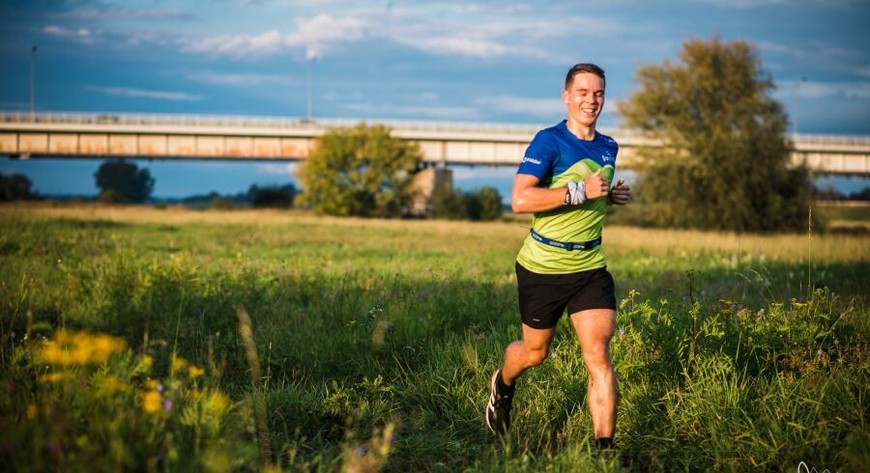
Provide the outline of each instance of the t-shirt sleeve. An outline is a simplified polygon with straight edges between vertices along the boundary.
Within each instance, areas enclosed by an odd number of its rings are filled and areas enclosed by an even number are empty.
[[[541,180],[552,175],[552,171],[558,152],[552,138],[549,134],[542,131],[537,133],[527,148],[522,161],[519,166],[517,174],[527,174],[532,175]]]

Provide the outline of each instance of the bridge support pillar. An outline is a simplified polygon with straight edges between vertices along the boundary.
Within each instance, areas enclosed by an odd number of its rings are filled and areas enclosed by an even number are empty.
[[[432,209],[432,197],[435,191],[444,189],[452,192],[452,170],[446,168],[434,167],[428,167],[418,172],[414,177],[414,199],[412,204],[411,213],[415,216],[423,217],[429,215]]]

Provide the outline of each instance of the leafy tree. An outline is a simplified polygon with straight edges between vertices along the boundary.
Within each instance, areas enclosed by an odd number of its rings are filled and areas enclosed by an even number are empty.
[[[111,190],[122,197],[127,202],[141,203],[148,199],[153,189],[154,181],[147,168],[139,170],[138,165],[122,160],[105,161],[98,169],[95,175],[97,187],[101,190],[101,194]]]
[[[849,199],[855,200],[870,201],[870,187],[866,187],[861,190],[849,194]]]
[[[497,189],[490,187],[482,187],[477,193],[477,197],[480,203],[479,220],[486,221],[492,221],[500,219],[503,215],[502,202],[501,196]]]
[[[295,186],[291,184],[287,184],[282,186],[270,186],[260,187],[253,184],[248,191],[248,195],[252,206],[256,208],[291,208],[297,192]]]
[[[19,173],[15,173],[8,175],[0,174],[0,201],[26,200],[39,199],[39,194],[31,190],[32,182],[27,176]]]
[[[455,190],[450,186],[444,186],[435,190],[432,195],[432,216],[439,219],[456,220],[462,220],[468,218],[466,203],[461,192]]]
[[[380,125],[368,125],[361,123],[354,127],[342,127],[329,130],[319,139],[307,160],[300,168],[298,177],[305,192],[299,196],[300,202],[311,207],[320,214],[348,216],[394,217],[405,214],[413,196],[412,174],[421,161],[421,154],[418,145],[390,136],[390,128]]]
[[[806,227],[807,209],[811,202],[812,188],[806,168],[790,166],[790,144],[786,139],[787,118],[781,105],[770,96],[776,86],[763,70],[752,45],[744,41],[724,42],[714,37],[711,41],[687,41],[679,56],[681,63],[643,66],[635,73],[641,89],[617,106],[626,126],[642,130],[663,142],[663,148],[639,148],[644,164],[636,187],[638,200],[643,205],[646,222],[653,225],[754,232],[784,230],[798,230]]]
[[[435,218],[454,220],[490,221],[500,219],[502,215],[501,196],[497,189],[490,187],[485,187],[475,192],[463,192],[447,187],[434,191],[432,198],[432,213]]]

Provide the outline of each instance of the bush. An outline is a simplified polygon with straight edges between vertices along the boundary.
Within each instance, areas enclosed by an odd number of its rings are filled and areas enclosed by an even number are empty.
[[[14,173],[8,176],[0,173],[0,201],[27,200],[39,199],[39,194],[31,190],[32,184],[29,178],[22,174]]]
[[[212,198],[211,204],[211,208],[217,210],[233,210],[237,208],[236,204],[235,204],[230,200],[224,197],[219,196]]]
[[[288,184],[283,186],[270,186],[264,187],[252,186],[248,192],[251,204],[255,208],[292,208],[295,197],[297,193],[295,186]]]
[[[105,204],[120,204],[125,202],[124,198],[121,194],[111,188],[100,193],[97,199],[97,202]]]
[[[438,189],[433,194],[432,199],[433,217],[442,219],[455,220],[487,221],[492,221],[500,219],[502,215],[502,209],[501,196],[495,188],[485,187],[475,192],[466,192],[445,188]]]

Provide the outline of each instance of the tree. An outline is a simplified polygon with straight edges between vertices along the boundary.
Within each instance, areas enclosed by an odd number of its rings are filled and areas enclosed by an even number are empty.
[[[698,40],[686,42],[679,56],[681,63],[642,67],[635,73],[641,89],[617,106],[627,128],[639,129],[662,142],[664,147],[637,149],[644,164],[637,185],[637,197],[644,210],[646,222],[654,225],[752,232],[801,229],[806,227],[807,210],[811,201],[812,187],[806,168],[789,166],[791,146],[786,137],[787,118],[781,105],[770,96],[776,86],[763,70],[752,45],[744,41],[724,42],[715,37],[707,42]]]
[[[127,202],[141,203],[148,199],[153,189],[154,181],[147,168],[140,170],[135,163],[131,163],[121,160],[106,161],[100,166],[95,174],[96,184],[102,193],[110,190],[121,196]]]
[[[503,215],[502,202],[501,196],[497,189],[493,187],[483,187],[476,193],[480,204],[479,220],[486,221],[492,221],[500,219]]]
[[[422,160],[418,145],[390,136],[390,128],[380,125],[368,125],[361,123],[354,127],[344,127],[328,130],[316,143],[306,162],[301,166],[297,175],[304,192],[299,196],[300,202],[311,207],[320,214],[347,216],[394,217],[407,213],[413,196],[412,174]]]
[[[453,220],[492,221],[501,218],[503,212],[500,193],[494,187],[485,187],[475,192],[464,192],[447,187],[434,191],[432,198],[432,215],[436,218]]]
[[[439,219],[456,220],[463,220],[468,218],[467,209],[467,202],[464,200],[461,192],[449,186],[445,186],[435,190],[432,195],[432,216]]]
[[[249,200],[254,208],[291,208],[297,192],[294,184],[287,184],[282,186],[270,186],[260,187],[256,185],[252,185],[248,191]]]
[[[0,201],[27,200],[40,199],[39,194],[31,190],[32,184],[31,180],[25,175],[18,173],[14,173],[9,175],[0,174]]]

